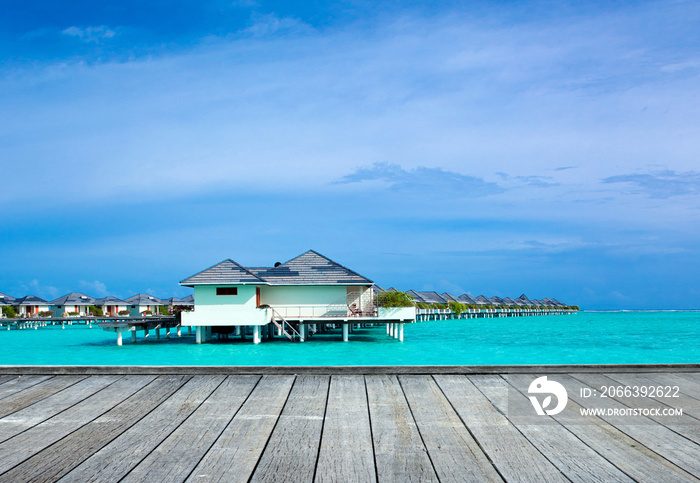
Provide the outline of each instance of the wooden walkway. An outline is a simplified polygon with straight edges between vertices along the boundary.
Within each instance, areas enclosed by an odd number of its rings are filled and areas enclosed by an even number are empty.
[[[604,372],[465,374],[311,374],[132,374],[0,375],[0,482],[47,481],[86,482],[90,481],[165,482],[190,481],[374,482],[441,481],[658,481],[669,482],[700,481],[700,372]],[[543,374],[567,387],[569,399],[566,408],[556,416],[537,416],[528,396],[531,382]],[[607,387],[679,386],[677,397],[635,397],[622,393],[608,398],[583,396],[586,388],[599,393]],[[683,409],[683,416],[581,415],[581,408],[601,408],[617,414],[627,408]]]

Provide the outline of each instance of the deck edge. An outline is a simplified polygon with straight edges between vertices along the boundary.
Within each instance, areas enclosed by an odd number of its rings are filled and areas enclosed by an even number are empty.
[[[565,373],[595,373],[606,372],[629,373],[674,372],[700,372],[700,364],[567,364],[565,365],[485,365],[481,366],[469,365],[421,366],[155,366],[35,365],[0,365],[0,375],[173,375],[190,375],[213,374],[238,375],[263,374],[277,375],[300,374],[308,375],[357,374],[369,375],[378,374],[424,374],[428,375],[439,374],[517,374],[540,373],[556,374]]]

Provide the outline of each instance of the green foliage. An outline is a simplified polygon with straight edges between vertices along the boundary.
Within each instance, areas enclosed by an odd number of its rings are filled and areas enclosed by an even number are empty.
[[[3,306],[2,309],[2,314],[6,316],[8,318],[17,318],[17,313],[14,307],[10,306]]]
[[[122,310],[118,312],[118,315],[123,316],[127,316],[131,313],[130,312],[129,310]]]
[[[41,313],[40,311],[38,315],[41,317],[50,317],[55,313],[52,311],[42,311]]]
[[[142,312],[141,315],[145,316],[149,316],[153,314],[154,313],[150,310],[146,310]]]
[[[104,313],[102,309],[94,305],[90,305],[88,309],[88,312],[91,316],[100,317],[104,316]]]
[[[458,302],[450,301],[449,304],[449,309],[457,315],[460,315],[463,311],[467,310],[467,306],[464,304]]]
[[[78,316],[79,314],[79,312],[78,312],[72,311],[74,312],[68,312],[68,315],[71,316]]]
[[[381,307],[411,307],[415,305],[412,300],[410,296],[404,292],[397,291],[381,292],[377,297],[378,301],[378,305]]]
[[[158,306],[157,309],[159,314],[162,315],[166,315],[164,316],[170,315],[169,311],[167,306]]]

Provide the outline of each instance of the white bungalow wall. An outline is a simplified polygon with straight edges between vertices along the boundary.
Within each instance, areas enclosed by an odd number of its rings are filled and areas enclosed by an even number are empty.
[[[256,286],[250,285],[220,285],[230,287],[236,287],[238,291],[237,295],[216,295],[216,286],[194,286],[195,308],[194,312],[182,312],[182,325],[191,326],[221,326],[244,325],[264,325],[270,322],[270,317],[266,310],[257,308],[256,299]]]
[[[81,317],[87,314],[89,306],[83,305],[75,305],[70,304],[68,305],[54,305],[49,308],[54,312],[52,317],[62,317],[63,313],[78,312]]]
[[[31,316],[35,316],[42,312],[47,312],[51,308],[47,305],[19,305],[18,308],[18,314],[23,316],[27,315]]]

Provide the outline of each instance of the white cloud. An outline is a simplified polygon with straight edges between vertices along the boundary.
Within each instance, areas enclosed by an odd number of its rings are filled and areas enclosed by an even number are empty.
[[[22,285],[22,288],[27,292],[26,295],[35,295],[50,301],[60,296],[60,292],[58,288],[53,286],[41,284],[38,279],[32,279],[28,285]]]
[[[82,291],[92,296],[103,297],[111,294],[107,290],[106,286],[104,283],[97,280],[89,282],[88,281],[80,280],[79,284]]]
[[[83,28],[72,26],[63,30],[61,34],[72,37],[76,37],[85,42],[98,42],[104,39],[109,39],[115,36],[117,32],[114,30],[104,25],[98,26],[91,26]]]
[[[279,34],[293,34],[303,32],[309,32],[313,30],[310,25],[294,18],[286,17],[281,18],[274,14],[268,14],[266,15],[253,15],[253,24],[243,30],[242,33],[257,37],[261,37]]]

